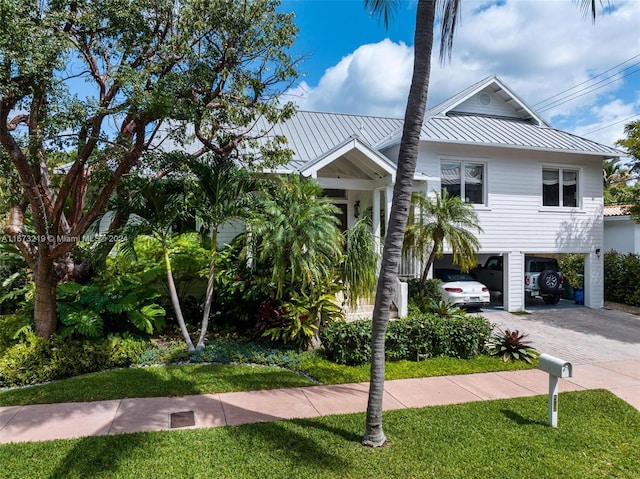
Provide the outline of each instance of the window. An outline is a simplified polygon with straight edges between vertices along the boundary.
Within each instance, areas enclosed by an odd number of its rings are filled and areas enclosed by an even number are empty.
[[[578,207],[578,170],[559,168],[544,168],[542,174],[542,186],[543,206],[574,207]]]
[[[460,161],[448,161],[441,164],[441,173],[442,191],[447,190],[450,196],[461,197],[467,202],[474,204],[485,204],[485,165],[481,163],[476,163]]]

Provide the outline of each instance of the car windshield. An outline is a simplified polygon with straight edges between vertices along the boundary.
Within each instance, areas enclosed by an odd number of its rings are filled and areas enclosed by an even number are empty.
[[[538,260],[530,262],[530,272],[541,272],[547,270],[558,271],[557,263],[553,260],[543,261],[539,261]]]

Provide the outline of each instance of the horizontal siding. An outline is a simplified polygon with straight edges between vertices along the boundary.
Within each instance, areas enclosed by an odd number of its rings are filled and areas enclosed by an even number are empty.
[[[624,219],[618,218],[604,220],[604,251],[614,250],[623,254],[640,252],[637,248],[638,234],[640,226],[628,217]]]
[[[450,111],[454,112],[496,116],[500,117],[522,118],[521,114],[515,111],[514,107],[497,94],[493,92],[491,88],[486,88],[481,92],[474,95]],[[489,105],[483,105],[480,101],[480,95],[483,93],[489,95],[490,101]]]
[[[435,148],[431,145],[421,149],[418,162],[418,170],[427,172],[433,176],[439,176],[440,161],[442,157],[481,161],[487,165],[488,205],[476,209],[483,231],[478,236],[482,245],[480,253],[498,253],[512,251],[528,253],[589,252],[602,247],[603,233],[602,210],[601,159],[596,157],[515,150],[504,150],[496,148],[448,147]],[[541,184],[542,166],[547,164],[574,166],[580,168],[580,192],[582,207],[576,211],[558,209],[551,211],[542,207],[542,188]]]
[[[217,242],[218,247],[222,247],[226,244],[230,244],[239,234],[244,232],[245,228],[244,222],[240,220],[233,220],[225,223],[220,227],[218,235]]]

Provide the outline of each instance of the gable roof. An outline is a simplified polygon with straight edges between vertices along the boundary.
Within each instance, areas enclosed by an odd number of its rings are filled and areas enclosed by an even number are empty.
[[[479,145],[520,149],[573,153],[611,158],[624,156],[621,151],[551,127],[547,122],[494,75],[476,83],[450,98],[426,111],[420,139],[425,142]],[[299,111],[288,121],[275,125],[259,120],[256,128],[271,132],[267,136],[280,135],[287,138],[287,147],[293,151],[293,157],[289,164],[277,172],[310,172],[317,163],[330,158],[333,153],[356,139],[355,148],[362,152],[377,165],[386,170],[388,162],[378,151],[399,144],[402,134],[403,120],[398,118],[305,111]]]
[[[505,103],[509,103],[513,110],[517,115],[514,117],[528,121],[539,126],[551,126],[529,106],[516,94],[495,76],[490,76],[470,86],[459,93],[439,104],[429,109],[425,113],[425,121],[431,118],[445,116],[451,113],[455,113],[456,109],[475,96],[484,93],[488,95],[495,94],[502,98]]]

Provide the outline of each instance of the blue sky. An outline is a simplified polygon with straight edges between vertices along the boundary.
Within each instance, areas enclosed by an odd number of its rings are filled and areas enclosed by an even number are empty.
[[[610,145],[623,136],[624,123],[640,118],[640,0],[611,0],[612,7],[605,12],[599,9],[595,25],[583,15],[574,0],[462,0],[463,7],[450,62],[440,66],[438,56],[439,37],[435,43],[428,105],[436,104],[489,75],[497,75],[523,99],[555,127]],[[297,84],[288,91],[287,99],[295,101],[302,109],[399,117],[403,115],[411,75],[416,0],[403,1],[388,29],[366,11],[362,0],[283,0],[280,10],[293,12],[300,32],[292,53],[305,57],[300,67],[302,75]],[[545,103],[538,103],[556,95],[560,95]]]

